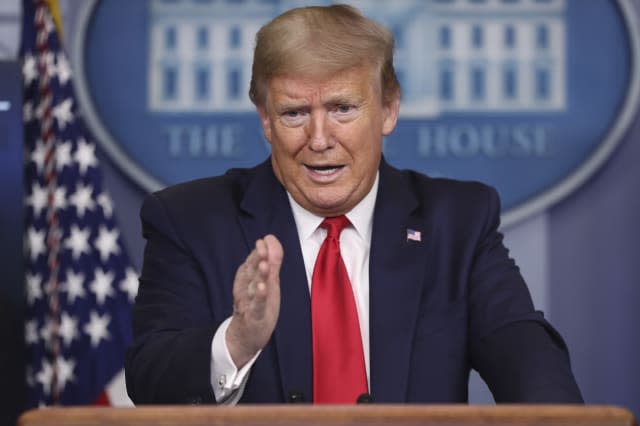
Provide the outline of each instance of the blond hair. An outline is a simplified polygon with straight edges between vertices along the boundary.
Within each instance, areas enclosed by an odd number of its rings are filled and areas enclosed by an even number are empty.
[[[333,5],[326,7],[315,6],[293,9],[275,18],[260,29],[256,36],[256,42],[249,95],[253,103],[259,106],[264,104],[268,83],[273,77],[293,75],[316,78],[325,78],[344,70],[358,66],[369,65],[379,75],[382,92],[383,102],[388,103],[401,91],[393,66],[394,38],[390,31],[382,25],[366,17],[355,8],[347,5]]]

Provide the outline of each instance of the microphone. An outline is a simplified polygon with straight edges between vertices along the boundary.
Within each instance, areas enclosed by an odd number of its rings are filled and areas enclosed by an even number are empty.
[[[287,402],[290,403],[304,403],[306,402],[305,397],[303,392],[297,391],[292,391],[288,393],[288,398]]]
[[[359,395],[356,401],[357,404],[365,404],[372,403],[374,402],[372,396],[368,393],[364,393],[360,395]]]

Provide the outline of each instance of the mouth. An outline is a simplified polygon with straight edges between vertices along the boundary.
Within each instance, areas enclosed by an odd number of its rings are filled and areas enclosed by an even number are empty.
[[[329,175],[345,167],[343,166],[345,165],[331,165],[317,166],[305,164],[305,167],[310,170],[316,173],[323,175]]]
[[[339,176],[341,171],[345,168],[344,164],[321,165],[317,165],[305,164],[306,169],[310,172],[309,174],[312,179],[323,182],[329,182],[335,179]]]

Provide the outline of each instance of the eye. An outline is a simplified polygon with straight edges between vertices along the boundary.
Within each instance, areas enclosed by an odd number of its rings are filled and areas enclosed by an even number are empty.
[[[350,112],[355,108],[353,105],[345,104],[341,104],[336,106],[336,110],[338,113],[345,114]]]
[[[346,123],[351,121],[358,117],[358,108],[355,104],[342,103],[340,104],[335,104],[331,110],[331,114],[335,120],[342,123]]]
[[[286,110],[281,113],[280,119],[282,123],[286,126],[291,127],[295,127],[301,125],[304,121],[307,114],[304,110],[296,109],[292,109],[290,110]]]

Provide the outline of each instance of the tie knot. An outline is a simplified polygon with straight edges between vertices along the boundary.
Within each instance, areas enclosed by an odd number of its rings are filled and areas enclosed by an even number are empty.
[[[341,232],[350,222],[344,215],[340,215],[342,216],[328,217],[324,219],[320,226],[327,229],[327,238],[333,238],[338,239]]]

